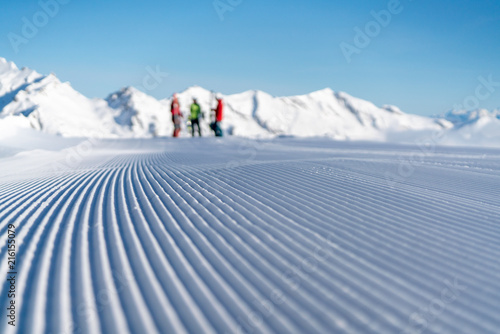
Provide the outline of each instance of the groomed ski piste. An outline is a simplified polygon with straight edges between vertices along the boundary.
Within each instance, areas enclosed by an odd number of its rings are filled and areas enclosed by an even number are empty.
[[[336,142],[329,140],[284,138],[260,141],[234,138],[99,140],[76,142],[61,138],[57,149],[20,152],[3,148],[0,160],[0,263],[2,282],[0,286],[1,333],[412,333],[500,333],[500,150],[489,149]],[[9,289],[7,244],[9,224],[14,225],[16,246],[15,327],[8,324]]]

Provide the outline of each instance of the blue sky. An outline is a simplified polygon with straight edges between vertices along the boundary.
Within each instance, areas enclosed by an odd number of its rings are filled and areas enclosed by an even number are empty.
[[[43,22],[43,8],[38,0],[3,1],[0,16],[0,56],[45,74],[53,72],[63,81],[70,81],[77,90],[90,97],[102,97],[124,86],[141,86],[149,68],[158,68],[169,74],[157,87],[146,92],[158,98],[163,98],[195,84],[229,94],[258,88],[274,95],[298,95],[327,87],[372,101],[377,105],[394,104],[407,112],[425,115],[439,114],[467,101],[479,102],[477,106],[491,109],[500,107],[500,84],[489,91],[482,88],[480,98],[475,98],[480,77],[500,82],[500,0],[466,0],[400,0],[398,13],[391,14],[390,24],[373,31],[369,46],[360,48],[348,63],[340,47],[343,42],[354,46],[355,26],[364,31],[373,19],[371,13],[389,9],[389,1],[367,0],[311,0],[307,1],[285,0],[216,0],[232,8],[222,14],[223,20],[215,8],[213,0],[173,1],[149,1],[42,0],[43,4],[60,1],[57,13]],[[11,42],[13,34],[23,38],[23,17],[33,24],[35,16],[39,21],[38,32],[17,45],[17,53]]]

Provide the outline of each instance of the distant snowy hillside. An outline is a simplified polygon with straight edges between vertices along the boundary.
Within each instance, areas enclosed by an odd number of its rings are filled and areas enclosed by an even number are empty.
[[[45,76],[41,75],[34,71],[24,68],[20,70],[12,63],[0,57],[0,113],[1,121],[10,124],[21,124],[25,127],[30,127],[47,133],[56,134],[68,137],[113,137],[113,134],[121,136],[121,132],[113,120],[107,104],[102,100],[91,100],[74,90],[69,83],[62,83],[52,74]]]
[[[278,135],[304,137],[320,136],[343,140],[347,139],[356,140],[384,140],[388,131],[433,130],[440,130],[451,127],[451,123],[444,121],[419,116],[404,114],[394,107],[379,108],[369,102],[355,98],[345,93],[326,89],[306,95],[290,97],[274,97],[262,91],[249,91],[238,94],[223,96],[226,106],[224,127],[229,134],[246,137],[272,137]],[[179,94],[179,99],[182,109],[187,111],[193,97],[197,98],[201,105],[203,110],[207,112],[215,106],[213,94],[207,90],[200,87],[192,87]],[[208,122],[207,116],[204,122]]]
[[[163,136],[170,135],[173,128],[171,122],[170,109],[167,104],[152,97],[132,87],[128,87],[110,95],[106,100],[110,108],[114,109],[114,121],[120,126],[128,131],[133,133],[136,137]]]
[[[500,110],[489,111],[484,109],[477,109],[479,110],[468,111],[464,110],[454,111],[450,111],[442,116],[442,117],[454,124],[462,126],[475,123],[482,122],[485,120],[489,121],[493,119],[500,119]]]
[[[481,110],[467,111],[451,111],[442,116],[444,118],[454,125],[453,129],[447,132],[447,137],[444,141],[445,144],[461,144],[466,143],[471,145],[496,147],[500,146],[500,110],[488,111],[489,110],[479,109]]]
[[[438,131],[447,133],[441,144],[462,144],[500,146],[500,128],[499,111],[490,113],[486,111],[468,112],[451,112],[438,118],[432,118],[406,114],[394,106],[378,107],[371,103],[331,89],[325,89],[305,95],[288,97],[275,97],[258,90],[223,96],[225,103],[225,112],[223,126],[227,135],[254,138],[269,138],[279,136],[312,137],[325,137],[341,140],[365,140],[409,142]],[[27,68],[19,69],[12,63],[0,57],[0,136],[10,135],[18,128],[29,128],[66,137],[146,138],[172,135],[172,126],[170,108],[171,98],[160,100],[129,86],[111,94],[105,99],[89,99],[73,89],[69,83],[63,83],[53,74],[45,76]],[[212,135],[209,125],[212,117],[210,110],[215,107],[215,94],[199,86],[194,86],[178,94],[184,119],[188,121],[190,105],[194,96],[198,99],[205,117],[201,123],[204,136]],[[184,122],[182,134],[188,136]]]

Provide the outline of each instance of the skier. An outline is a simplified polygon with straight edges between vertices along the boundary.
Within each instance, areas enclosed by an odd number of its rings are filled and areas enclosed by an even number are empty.
[[[180,111],[180,106],[178,100],[177,94],[174,94],[173,97],[171,105],[172,121],[174,125],[174,128],[173,137],[179,137],[179,136],[181,129],[181,120],[183,116],[181,112]]]
[[[195,135],[195,125],[196,125],[198,129],[198,133],[200,137],[202,136],[201,131],[200,122],[201,108],[197,102],[197,98],[193,98],[193,102],[191,106],[191,112],[190,116],[191,126],[191,131],[193,138]]]
[[[215,120],[211,125],[211,127],[217,137],[222,137],[223,135],[223,131],[222,131],[220,123],[222,122],[223,116],[223,110],[224,104],[221,96],[217,96],[216,101],[217,99],[217,107],[211,110],[215,112]]]

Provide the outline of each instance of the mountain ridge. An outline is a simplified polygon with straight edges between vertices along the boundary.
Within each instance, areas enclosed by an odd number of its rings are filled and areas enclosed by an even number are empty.
[[[218,94],[222,96],[226,105],[223,127],[227,134],[244,137],[259,138],[268,138],[277,136],[324,137],[340,140],[369,140],[384,141],[398,137],[411,138],[422,135],[426,132],[445,131],[450,133],[454,140],[469,139],[471,131],[475,136],[481,136],[481,128],[488,128],[487,138],[497,140],[492,127],[500,126],[500,111],[461,113],[457,111],[451,111],[439,117],[427,117],[403,113],[397,106],[389,105],[377,106],[373,103],[330,88],[325,88],[307,94],[277,97],[260,90],[252,90],[230,95]],[[12,62],[0,57],[0,127],[18,126],[67,137],[132,138],[147,138],[159,136],[170,136],[173,129],[170,112],[171,97],[159,100],[132,86],[128,86],[110,94],[104,99],[97,98],[89,99],[77,91],[67,82],[61,82],[54,74],[44,75],[27,68],[20,69]],[[187,120],[192,97],[197,97],[205,116],[201,123],[204,135],[210,135],[210,110],[215,106],[214,93],[195,84],[178,93],[181,110]],[[187,135],[185,123],[183,134]]]

